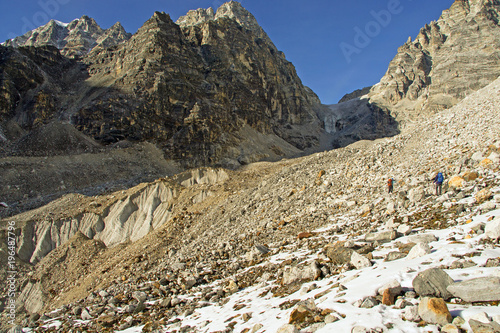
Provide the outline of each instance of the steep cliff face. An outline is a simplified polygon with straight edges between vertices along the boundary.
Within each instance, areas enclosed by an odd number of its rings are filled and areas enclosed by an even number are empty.
[[[413,41],[410,37],[407,42],[398,49],[395,57],[390,63],[386,73],[378,83],[352,100],[349,95],[338,104],[329,106],[330,110],[322,115],[327,131],[334,134],[336,144],[341,146],[361,139],[369,139],[396,134],[408,125],[432,114],[453,106],[469,94],[489,84],[500,76],[500,28],[499,24],[500,2],[495,0],[456,0],[450,8],[444,11],[439,19],[424,26]]]
[[[395,116],[403,122],[410,121],[453,106],[467,95],[489,84],[500,75],[500,29],[499,22],[500,2],[492,0],[456,0],[449,9],[444,11],[438,20],[422,28],[414,41],[410,40],[398,49],[398,53],[391,62],[387,72],[380,82],[370,92],[371,101],[393,111]]]
[[[317,146],[320,140],[321,124],[315,113],[315,108],[320,106],[319,98],[302,84],[292,64],[275,47],[250,13],[237,2],[231,2],[224,5],[214,14],[212,10],[199,10],[190,12],[186,17],[179,19],[180,25],[174,23],[167,14],[157,12],[129,41],[115,48],[110,48],[101,52],[91,52],[85,60],[89,67],[89,78],[83,100],[89,102],[81,106],[72,119],[78,129],[104,143],[110,143],[124,139],[153,141],[161,145],[169,157],[190,166],[219,163],[223,158],[235,158],[233,149],[246,139],[235,133],[247,126],[265,135],[272,134],[276,136],[276,142],[284,141],[301,150]],[[300,126],[307,126],[311,134],[303,135]],[[291,148],[282,146],[276,150],[285,151]]]

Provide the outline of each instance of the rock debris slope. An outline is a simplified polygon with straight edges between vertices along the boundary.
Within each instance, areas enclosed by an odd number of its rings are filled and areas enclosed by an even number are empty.
[[[28,225],[27,221],[65,221],[86,212],[107,209],[130,195],[168,184],[176,190],[163,221],[154,231],[135,241],[109,246],[76,230],[69,240],[47,254],[33,267],[21,265],[22,269],[30,271],[29,278],[20,283],[18,308],[20,325],[44,332],[49,326],[63,333],[76,325],[87,331],[101,332],[114,330],[175,332],[274,332],[278,331],[407,332],[444,332],[495,330],[498,325],[498,282],[500,259],[498,224],[500,193],[499,79],[452,107],[413,126],[393,138],[359,142],[345,148],[281,162],[251,164],[239,172],[210,169],[197,170],[104,197],[69,197],[57,210],[57,205],[13,218],[18,226]],[[436,198],[431,180],[439,170],[446,176],[442,195]],[[391,176],[395,181],[395,193],[387,194],[386,181]]]

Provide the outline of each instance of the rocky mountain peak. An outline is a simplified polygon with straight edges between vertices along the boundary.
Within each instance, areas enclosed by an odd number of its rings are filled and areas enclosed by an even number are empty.
[[[204,9],[200,8],[195,10],[191,10],[185,15],[180,17],[175,23],[181,26],[181,27],[198,25],[207,21],[215,20],[215,14],[213,8]]]
[[[55,20],[51,20],[45,25],[26,33],[25,35],[17,37],[12,40],[6,42],[6,46],[20,47],[21,46],[44,46],[49,45],[57,47],[63,55],[71,57],[79,56],[84,56],[97,46],[101,49],[105,47],[109,47],[130,39],[131,34],[127,33],[120,23],[117,23],[108,29],[102,29],[94,19],[84,15],[80,18],[74,20],[67,24]]]
[[[262,29],[253,15],[247,10],[237,1],[231,1],[225,3],[219,7],[215,15],[215,20],[222,18],[227,18],[231,19],[235,21],[241,26],[249,30],[256,31],[261,31]]]
[[[230,1],[221,5],[217,10],[215,14],[212,8],[204,9],[191,10],[185,16],[181,16],[176,22],[179,26],[184,27],[195,26],[210,21],[225,19],[229,19],[234,21],[239,25],[246,29],[251,31],[256,35],[262,38],[266,38],[270,43],[270,41],[264,31],[258,23],[254,16],[237,1]]]

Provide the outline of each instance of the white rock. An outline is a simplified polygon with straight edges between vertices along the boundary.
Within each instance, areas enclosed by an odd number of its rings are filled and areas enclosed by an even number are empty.
[[[498,217],[494,219],[494,220],[487,223],[485,229],[485,236],[491,239],[500,239],[500,217]]]
[[[407,259],[409,260],[424,256],[431,253],[431,250],[429,245],[427,244],[429,243],[419,243],[413,247],[408,254]]]
[[[82,311],[81,315],[81,319],[84,320],[91,320],[92,318],[92,317],[89,313],[87,309],[84,308]]]
[[[371,261],[367,258],[361,255],[354,251],[351,256],[351,261],[350,263],[357,269],[362,269],[367,267],[371,267],[372,265]]]
[[[383,294],[386,289],[390,289],[392,294],[395,295],[399,294],[402,290],[402,289],[401,285],[399,281],[394,279],[394,280],[391,281],[385,284],[377,290],[377,291],[379,295],[383,295]]]
[[[492,152],[487,158],[491,160],[494,163],[499,164],[500,162],[500,154],[496,153],[497,152]]]
[[[412,232],[412,230],[411,226],[405,224],[401,224],[397,229],[397,231],[399,234],[408,235]]]
[[[418,306],[414,305],[415,306],[410,306],[406,307],[406,309],[404,313],[404,318],[409,321],[416,322],[420,321],[421,320],[420,316],[418,312]]]
[[[478,162],[482,161],[484,158],[482,153],[481,152],[477,152],[472,155],[471,159]]]

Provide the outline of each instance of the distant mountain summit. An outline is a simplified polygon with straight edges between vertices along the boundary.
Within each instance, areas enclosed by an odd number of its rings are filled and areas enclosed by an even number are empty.
[[[85,55],[98,46],[102,48],[110,47],[128,40],[132,35],[126,32],[122,25],[118,22],[108,29],[103,29],[98,25],[94,19],[84,15],[80,19],[76,19],[69,23],[64,23],[54,20],[52,20],[47,24],[6,42],[5,46],[12,46],[16,47],[25,46],[45,46],[49,45],[58,48],[63,55],[70,57],[78,56],[80,57]]]

